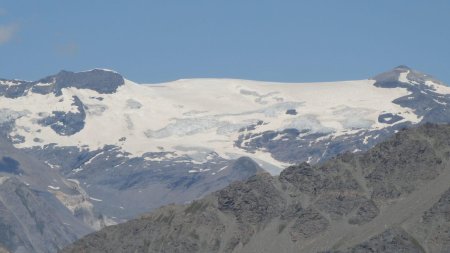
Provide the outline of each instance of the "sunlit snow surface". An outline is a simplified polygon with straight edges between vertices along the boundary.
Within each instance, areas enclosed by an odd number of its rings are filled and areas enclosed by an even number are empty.
[[[225,158],[233,158],[241,156],[248,156],[283,169],[287,164],[276,160],[264,150],[249,152],[235,146],[236,141],[242,129],[260,123],[257,128],[248,128],[246,132],[259,133],[269,130],[295,129],[312,133],[319,133],[334,137],[350,133],[356,129],[377,130],[389,125],[378,121],[379,114],[390,113],[403,117],[395,124],[409,121],[415,124],[421,120],[411,109],[397,105],[391,101],[409,94],[406,88],[380,88],[374,86],[375,80],[368,80],[322,83],[275,83],[227,79],[190,79],[154,85],[140,85],[127,80],[114,94],[101,94],[89,89],[63,88],[61,97],[52,93],[45,95],[29,92],[24,96],[16,98],[0,97],[0,103],[5,109],[0,110],[0,122],[6,117],[15,118],[15,125],[10,137],[21,136],[21,141],[16,141],[15,146],[21,148],[40,146],[54,143],[60,146],[76,146],[82,149],[96,150],[108,145],[118,146],[131,157],[140,156],[148,152],[173,152],[177,155],[188,155],[194,158],[197,150],[210,150]],[[74,96],[80,98],[86,112],[85,124],[82,130],[70,136],[60,135],[51,128],[37,123],[42,119],[57,111],[77,113],[79,109],[74,103]],[[450,93],[450,88],[428,83],[427,85],[439,87],[438,93]],[[407,82],[406,73],[400,76],[399,80]],[[287,110],[295,110],[296,114],[287,114]],[[12,83],[5,83],[2,85],[15,85]]]

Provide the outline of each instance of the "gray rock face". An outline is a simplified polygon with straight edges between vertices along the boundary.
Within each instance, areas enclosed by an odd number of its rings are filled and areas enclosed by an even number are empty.
[[[444,193],[439,200],[439,201],[423,214],[422,219],[420,223],[422,229],[424,229],[422,236],[427,243],[429,250],[433,252],[450,252],[450,189]]]
[[[14,85],[0,85],[0,94],[8,98],[15,98],[20,97],[26,94],[27,91],[33,86],[33,82],[24,81],[16,80],[12,80],[0,79],[0,81],[13,83],[12,84]]]
[[[391,113],[387,113],[379,115],[378,120],[378,122],[383,123],[392,124],[399,121],[403,119],[403,117],[398,115],[395,115]]]
[[[441,172],[446,160],[433,148],[435,144],[413,138],[407,142],[410,147],[403,147],[404,153],[392,153],[392,148],[384,147],[365,156],[346,154],[341,156],[339,162],[330,167],[326,161],[340,153],[365,151],[405,128],[413,127],[412,123],[403,121],[406,116],[389,112],[383,112],[372,120],[356,120],[348,116],[340,123],[349,129],[348,134],[330,136],[332,129],[322,124],[317,115],[307,115],[298,119],[289,129],[257,131],[267,127],[267,123],[257,118],[242,124],[217,124],[217,131],[224,133],[236,131],[235,147],[249,152],[267,151],[275,160],[296,164],[307,161],[322,166],[316,167],[304,164],[286,169],[277,180],[261,175],[253,179],[251,186],[243,183],[234,184],[234,188],[226,190],[212,204],[195,206],[188,210],[212,210],[205,218],[210,222],[207,226],[221,228],[214,232],[191,231],[178,243],[162,235],[151,241],[154,252],[161,248],[169,252],[198,250],[231,252],[250,245],[265,227],[289,241],[301,243],[333,230],[335,222],[351,226],[365,226],[381,215],[386,204],[397,201],[415,192],[422,182],[434,180]],[[114,136],[114,141],[93,150],[74,140],[72,146],[64,146],[54,143],[14,151],[34,159],[40,168],[34,168],[17,157],[4,155],[20,162],[18,167],[9,161],[0,161],[0,171],[14,176],[23,183],[31,184],[32,189],[51,193],[57,205],[64,204],[68,212],[75,216],[75,222],[83,222],[87,231],[133,218],[140,214],[171,203],[181,204],[202,198],[209,193],[223,188],[237,180],[245,180],[261,172],[261,166],[248,157],[223,158],[212,150],[197,152],[209,158],[205,160],[188,156],[177,156],[161,147],[157,153],[153,151],[135,156],[122,150],[122,145],[131,139],[127,132],[140,127],[127,115],[123,136]],[[78,73],[65,71],[34,82],[1,79],[0,96],[16,99],[31,92],[53,96],[63,100],[65,108],[73,101],[71,111],[56,110],[40,114],[30,122],[44,129],[31,130],[39,134],[47,127],[70,141],[84,130],[90,118],[103,115],[114,106],[99,103],[112,99],[114,95],[87,99],[83,92],[61,96],[64,88],[90,89],[102,94],[112,94],[125,83],[123,77],[113,71],[94,70]],[[440,82],[429,76],[402,66],[373,78],[376,86],[389,90],[398,87],[406,88],[411,94],[393,101],[399,106],[409,108],[423,118],[419,124],[449,121],[450,95],[438,94],[427,82]],[[258,104],[266,104],[272,99],[281,103],[266,107],[267,111],[255,111],[292,120],[300,116],[302,102],[291,102],[263,93],[242,89],[238,92]],[[24,136],[12,134],[20,118],[34,113],[31,108],[13,111],[7,108],[0,109],[0,134],[15,144],[30,142],[38,144],[47,136],[26,140]],[[143,130],[144,137],[165,138],[185,127],[188,135],[216,127],[205,117],[200,125],[195,117],[187,119],[175,119],[160,130]],[[128,113],[148,108],[145,100],[127,96],[118,112]],[[235,217],[236,234],[230,235],[227,221],[223,224],[222,215]],[[338,112],[352,115],[365,112],[344,105]],[[387,127],[369,131],[369,126],[378,122]],[[204,247],[195,240],[197,236],[209,238]],[[408,82],[399,81],[407,71]],[[36,175],[37,171],[49,178],[44,180]],[[227,237],[224,243],[219,243],[219,235]],[[179,218],[180,228],[186,220]],[[170,226],[167,231],[180,231]],[[193,111],[192,116],[203,112]],[[270,194],[270,199],[260,197]],[[187,147],[184,152],[194,151]],[[162,220],[171,219],[163,215]],[[378,162],[384,156],[386,161]],[[219,215],[215,210],[220,207]]]
[[[37,123],[41,124],[43,126],[50,126],[57,134],[65,136],[69,136],[74,134],[80,131],[84,128],[86,115],[83,104],[78,97],[74,96],[73,99],[74,101],[72,105],[76,106],[78,111],[74,112],[54,111],[52,115],[48,117],[44,118]]]
[[[286,112],[286,114],[291,115],[297,115],[297,111],[294,109],[288,109]]]
[[[0,138],[0,149],[3,157],[0,161],[0,250],[2,247],[12,252],[55,252],[76,239],[92,230],[81,220],[76,219],[73,215],[53,194],[48,191],[48,187],[60,184],[61,177],[47,166],[39,161],[28,156],[25,152],[16,149]],[[61,190],[69,190],[60,185]]]
[[[107,94],[114,93],[117,89],[119,87],[124,84],[124,78],[119,74],[111,71],[98,69],[76,73],[68,71],[60,71],[58,74],[41,79],[41,80],[32,82],[28,81],[12,80],[0,79],[2,81],[12,83],[12,85],[0,85],[0,95],[10,98],[17,98],[25,95],[29,91],[41,94],[45,94],[54,93],[57,97],[62,94],[61,89],[73,87],[80,89],[89,89],[94,90],[101,94]]]
[[[329,161],[313,166],[305,163],[287,168],[276,178],[264,173],[252,177],[246,181],[233,183],[229,186],[189,205],[163,207],[152,213],[120,225],[109,227],[87,236],[61,252],[276,252],[447,252],[449,245],[448,229],[450,225],[449,207],[450,155],[450,126],[426,124],[417,128],[404,130],[365,153],[345,153]],[[378,179],[384,176],[385,182]]]
[[[232,213],[241,224],[255,224],[262,223],[273,218],[274,217],[279,216],[284,207],[285,203],[282,199],[280,194],[273,184],[273,178],[267,174],[262,174],[251,178],[245,182],[237,182],[226,188],[218,192],[218,207],[220,211],[227,213]]]
[[[399,78],[400,74],[404,72],[410,71],[413,70],[406,66],[402,65],[401,65],[387,72],[382,73],[372,78],[377,81],[375,84],[376,86],[386,88],[390,88],[403,87],[407,88],[409,86],[405,83],[399,82]]]
[[[62,225],[62,221],[51,215],[53,212],[51,211],[52,207],[48,205],[42,196],[38,196],[41,193],[33,192],[27,187],[14,178],[4,180],[0,187],[1,195],[0,209],[2,214],[0,220],[0,238],[1,244],[13,251],[31,251],[54,252],[61,247],[77,238],[76,234],[65,230],[65,226]]]
[[[401,229],[390,229],[377,236],[373,238],[350,249],[343,251],[330,251],[329,253],[335,252],[336,253],[358,253],[373,252],[396,253],[424,253],[426,252],[417,241],[413,238],[407,233]]]
[[[5,156],[0,161],[0,172],[8,173],[12,174],[16,174],[22,173],[22,171],[19,166],[20,166],[19,162],[9,157]]]
[[[167,153],[148,153],[141,157],[129,158],[115,146],[107,146],[100,150],[93,152],[80,152],[75,148],[59,148],[52,146],[48,146],[43,149],[34,149],[26,150],[28,154],[41,160],[47,161],[57,167],[65,178],[75,179],[83,183],[83,187],[89,195],[101,201],[93,201],[98,212],[108,217],[116,217],[116,221],[119,222],[133,218],[141,214],[145,210],[150,210],[171,203],[182,203],[203,197],[208,193],[222,188],[237,180],[244,180],[264,170],[249,157],[242,157],[235,160],[226,160],[219,157],[214,152],[209,155],[214,158],[203,164],[198,164],[190,157],[182,157],[168,161],[153,159],[167,155]],[[60,157],[66,157],[62,161]]]
[[[13,252],[55,252],[90,230],[71,227],[65,224],[69,218],[73,223],[70,212],[61,212],[65,209],[61,204],[54,206],[59,202],[48,200],[54,198],[50,193],[36,191],[24,184],[14,177],[5,179],[4,177],[0,186],[0,244]]]
[[[37,83],[50,83],[53,85],[45,86],[35,86],[32,88],[33,92],[44,94],[53,93],[57,95],[61,95],[61,89],[65,88],[72,87],[80,89],[89,89],[94,90],[101,94],[107,94],[114,93],[118,87],[124,84],[124,78],[119,74],[111,71],[98,69],[94,69],[89,71],[76,73],[68,71],[61,71],[56,75],[47,77],[38,81]]]
[[[439,94],[432,86],[427,85],[427,81],[442,85],[443,83],[428,75],[411,69],[405,66],[400,66],[389,72],[383,73],[373,78],[376,82],[374,85],[378,87],[389,88],[396,88],[398,87],[405,88],[412,93],[407,96],[396,99],[393,102],[404,107],[412,108],[416,114],[424,117],[421,122],[444,123],[449,123],[449,116],[448,111],[450,104],[446,102],[450,99],[450,95]],[[405,83],[398,80],[401,73],[407,73],[406,76],[410,83]]]
[[[317,235],[327,230],[330,225],[329,220],[322,215],[316,210],[309,209],[299,213],[291,227],[289,233],[293,242],[295,242],[304,239],[312,238]]]

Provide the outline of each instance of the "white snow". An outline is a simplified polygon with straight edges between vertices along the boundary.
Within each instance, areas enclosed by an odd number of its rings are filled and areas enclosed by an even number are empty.
[[[434,99],[432,100],[439,104],[443,105],[447,105],[447,103],[446,102],[442,102],[436,99]]]
[[[43,87],[50,86],[54,83],[38,83],[34,85],[36,86]]]
[[[0,176],[0,185],[2,185],[5,181],[9,179],[9,177],[5,176]]]
[[[50,168],[55,169],[53,168],[58,168],[59,166],[58,165],[54,165],[50,163],[47,161],[43,162],[48,165]]]
[[[368,144],[369,140],[369,138],[373,137],[370,135],[366,136],[365,136],[363,140],[363,144]]]
[[[117,73],[119,73],[114,70],[109,69],[105,68],[95,68],[93,69],[86,70],[84,71],[80,71],[83,72],[90,72],[94,70],[100,70],[108,72]]]
[[[19,148],[26,148],[54,143],[60,146],[77,146],[81,149],[98,150],[107,145],[116,145],[124,152],[130,152],[130,157],[140,156],[147,152],[173,152],[174,156],[191,156],[195,162],[201,163],[208,159],[204,154],[214,151],[222,158],[248,156],[275,166],[281,169],[288,165],[275,160],[268,152],[261,150],[251,153],[237,147],[233,144],[240,134],[238,130],[261,121],[265,123],[248,132],[256,134],[269,130],[281,130],[294,127],[300,130],[309,129],[315,132],[323,132],[335,136],[348,134],[350,129],[359,128],[370,130],[380,129],[386,126],[377,120],[382,111],[402,115],[405,119],[397,123],[408,121],[415,122],[421,120],[410,109],[402,107],[391,102],[395,99],[410,94],[405,88],[384,89],[373,86],[375,80],[367,80],[321,83],[276,83],[229,79],[186,79],[155,85],[139,85],[128,80],[113,94],[100,94],[92,90],[71,88],[62,89],[62,97],[57,97],[53,94],[43,95],[30,92],[25,96],[14,99],[0,97],[0,105],[8,108],[13,111],[26,111],[30,112],[16,120],[16,125],[11,137],[16,135],[25,137],[25,142],[14,144]],[[53,111],[77,112],[78,108],[72,105],[75,94],[86,107],[86,123],[83,130],[71,136],[60,136],[49,127],[43,127],[36,122],[41,118],[51,115]],[[288,115],[285,112],[289,109],[295,109],[298,115]],[[130,106],[130,98],[135,103],[142,106]],[[149,160],[169,159],[174,157],[163,157]],[[37,137],[41,142],[34,142]],[[125,136],[126,140],[118,141]]]
[[[71,178],[67,179],[67,181],[72,182],[79,186],[80,185],[79,181],[75,179],[69,179]]]
[[[405,72],[401,72],[399,76],[399,79],[397,79],[401,82],[411,84],[411,82],[407,77],[407,76],[410,72],[409,70]]]
[[[188,171],[188,173],[196,173],[207,172],[211,170],[209,169],[204,169],[200,168],[198,169],[193,169]]]
[[[60,187],[52,186],[53,185],[48,185],[48,189],[49,188],[53,190],[60,190]]]
[[[225,166],[221,168],[217,171],[219,172],[227,168],[229,166]]]
[[[428,80],[425,82],[425,86],[426,85],[436,92],[442,94],[450,94],[450,87],[447,86],[443,84],[440,84],[430,80]]]
[[[9,81],[8,79],[8,81],[4,80],[0,80],[0,85],[7,86],[12,87],[10,86],[15,86],[20,85],[20,82]]]
[[[89,164],[95,159],[99,156],[103,154],[105,152],[100,152],[98,153],[91,158],[87,161],[83,164],[85,165],[88,165]]]
[[[79,168],[74,169],[73,172],[76,173],[77,173],[84,170],[84,169],[79,167]]]
[[[437,93],[444,94],[450,94],[450,87],[442,83],[439,83],[432,80],[426,80],[425,83],[425,85],[429,87],[432,90]],[[418,83],[414,81],[409,80],[406,76],[410,73],[409,69],[408,71],[400,73],[398,81],[399,80],[400,82],[407,83],[413,85],[418,85]],[[426,92],[421,91],[421,93],[426,94]],[[411,98],[413,97],[409,98],[407,99],[413,99]]]
[[[95,198],[91,197],[89,197],[90,200],[98,202],[102,202],[102,200],[100,199]]]

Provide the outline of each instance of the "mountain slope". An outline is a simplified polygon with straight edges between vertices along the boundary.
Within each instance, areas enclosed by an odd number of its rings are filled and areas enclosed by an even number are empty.
[[[59,200],[53,193],[51,188],[55,181],[63,180],[58,173],[36,159],[30,158],[25,152],[15,149],[11,144],[0,140],[0,244],[12,252],[54,252],[83,235],[94,230],[75,217]],[[66,188],[60,191],[70,190]]]
[[[16,179],[12,178],[0,177],[0,244],[15,252],[54,252],[75,240],[90,231],[73,221],[75,220],[67,210],[63,213],[64,207],[56,199],[49,201],[53,196],[48,193],[42,192],[36,192]],[[78,226],[72,227],[65,220],[75,223]]]
[[[110,225],[122,222],[164,205],[172,203],[182,204],[203,197],[209,193],[223,188],[232,182],[246,179],[264,170],[276,175],[289,165],[305,162],[320,163],[340,153],[365,151],[403,128],[430,122],[438,123],[450,121],[450,88],[432,77],[403,66],[399,67],[366,80],[307,84],[295,83],[287,84],[228,79],[195,79],[148,85],[137,84],[110,70],[97,69],[76,73],[65,70],[37,81],[28,81],[0,79],[0,150],[4,151],[5,168],[0,174],[18,181],[34,192],[39,192],[52,198],[49,205],[71,216],[69,224],[76,224],[82,228],[77,236]],[[9,158],[21,163],[20,171],[15,171]]]
[[[448,214],[450,210],[449,196],[450,192],[450,125],[427,125],[402,131],[365,153],[346,153],[321,164],[312,166],[305,163],[285,169],[277,178],[263,173],[243,182],[237,182],[205,198],[183,206],[167,206],[141,218],[107,228],[87,236],[61,252],[447,252],[450,248],[448,229],[450,225]]]

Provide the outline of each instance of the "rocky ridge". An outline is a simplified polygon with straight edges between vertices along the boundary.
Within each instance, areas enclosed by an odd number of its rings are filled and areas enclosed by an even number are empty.
[[[391,138],[364,153],[346,153],[330,160],[313,166],[305,163],[287,168],[277,178],[263,172],[244,182],[237,182],[200,200],[182,206],[176,205],[166,206],[138,219],[107,228],[87,236],[61,252],[296,252],[448,252],[450,248],[449,232],[450,222],[450,126],[426,124],[419,127],[401,131]]]

